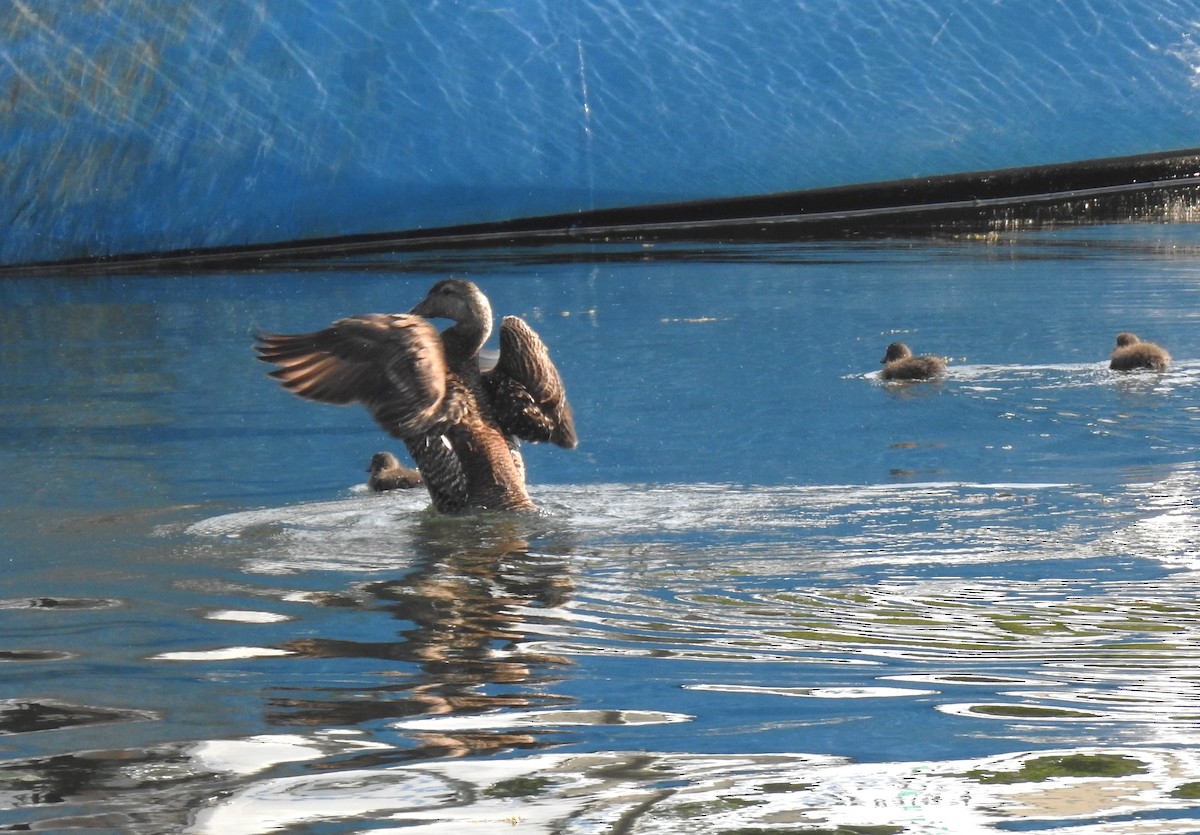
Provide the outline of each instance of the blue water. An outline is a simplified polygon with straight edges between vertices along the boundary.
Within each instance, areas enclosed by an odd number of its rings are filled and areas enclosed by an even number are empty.
[[[508,4],[305,1],[299,13],[258,2],[123,0],[119,3],[10,5],[0,9],[5,74],[0,143],[4,155],[2,263],[408,229],[671,200],[714,198],[1174,150],[1197,146],[1200,17],[1193,3],[1150,0],[994,0],[842,0],[663,2],[562,0]]]
[[[475,824],[526,832],[710,832],[884,826],[895,832],[1138,831],[1139,818],[1179,833],[1197,830],[1200,811],[1184,789],[1199,780],[1196,591],[1200,347],[1194,331],[1200,284],[1200,226],[1128,225],[973,240],[693,249],[519,251],[406,259],[285,274],[5,281],[0,287],[0,467],[5,586],[0,614],[0,827],[132,832],[443,832]],[[277,388],[249,348],[253,330],[313,330],[346,313],[406,310],[448,273],[476,280],[499,313],[524,315],[548,343],[566,381],[582,439],[578,451],[526,447],[536,518],[438,519],[421,493],[371,495],[361,489],[368,458],[391,443],[361,410],[304,403]],[[1130,772],[1000,784],[979,777],[1046,757],[1120,757]],[[881,383],[878,360],[893,339],[951,359],[947,379],[910,386]],[[1176,359],[1167,373],[1113,374],[1105,362],[1120,329],[1163,343]]]

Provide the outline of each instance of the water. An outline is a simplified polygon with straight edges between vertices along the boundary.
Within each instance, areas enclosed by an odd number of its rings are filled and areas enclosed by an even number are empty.
[[[425,258],[291,274],[8,281],[0,285],[1,521],[6,582],[0,605],[0,828],[118,832],[987,832],[1180,833],[1200,830],[1200,702],[1195,439],[1200,413],[1199,228],[1146,224],[973,241],[675,250],[512,252],[474,259]],[[479,282],[500,314],[524,314],[550,345],[576,408],[581,448],[528,450],[536,518],[438,519],[420,494],[369,495],[361,487],[370,454],[392,446],[361,411],[300,402],[271,383],[249,349],[252,329],[309,330],[346,313],[408,309],[435,280],[453,272]],[[944,382],[895,387],[875,378],[885,344],[897,338],[952,359]],[[1176,358],[1168,373],[1112,374],[1104,362],[1119,329],[1164,343]]]

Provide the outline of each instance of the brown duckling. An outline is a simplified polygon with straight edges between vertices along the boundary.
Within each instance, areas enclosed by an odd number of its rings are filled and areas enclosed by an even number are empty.
[[[386,432],[404,442],[437,509],[445,514],[473,510],[535,510],[527,492],[519,441],[549,441],[567,449],[577,446],[573,415],[559,374],[539,336],[519,317],[505,316],[500,329],[500,355],[495,367],[484,373],[480,366],[480,351],[492,331],[492,309],[484,293],[470,281],[449,278],[434,285],[424,299],[407,314],[363,314],[338,320],[325,330],[294,335],[260,334],[255,347],[261,359],[280,367],[270,373],[284,388],[306,399],[333,404],[362,403]],[[454,323],[439,334],[431,318],[450,319]]]
[[[376,492],[380,492],[398,489],[407,489],[422,486],[423,482],[420,472],[416,469],[402,465],[394,454],[384,450],[373,455],[368,468],[369,477],[367,484],[369,489]]]
[[[1122,332],[1116,336],[1116,347],[1111,355],[1109,368],[1113,370],[1125,371],[1143,368],[1161,371],[1167,368],[1171,359],[1167,351],[1157,344],[1141,341],[1134,333]]]
[[[946,373],[946,363],[942,358],[931,356],[915,356],[907,345],[901,342],[893,342],[888,346],[881,362],[884,366],[880,377],[885,380],[925,380]]]

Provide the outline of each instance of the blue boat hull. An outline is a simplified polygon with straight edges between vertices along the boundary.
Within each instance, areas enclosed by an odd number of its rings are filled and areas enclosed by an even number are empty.
[[[0,264],[16,264],[425,230],[636,205],[702,201],[1156,152],[1200,145],[1197,24],[1186,8],[1138,0],[1072,5],[1031,0],[970,5],[953,0],[851,2],[537,3],[513,7],[336,2],[305,7],[127,0],[109,4],[15,4],[0,13],[8,72],[0,90],[3,204],[7,233],[0,242]]]

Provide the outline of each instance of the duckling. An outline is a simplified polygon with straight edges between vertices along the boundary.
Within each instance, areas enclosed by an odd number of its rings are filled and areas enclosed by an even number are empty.
[[[535,510],[528,495],[519,441],[547,441],[568,449],[578,446],[573,414],[557,369],[538,335],[519,317],[505,316],[500,327],[500,355],[495,367],[485,373],[480,368],[480,351],[492,330],[492,305],[473,282],[448,278],[434,285],[423,300],[407,314],[363,314],[338,320],[325,330],[295,335],[259,334],[255,347],[260,359],[280,367],[268,373],[288,390],[304,398],[331,404],[362,403],[385,430],[405,443],[438,512],[455,513],[471,510]],[[447,318],[454,323],[440,334],[429,318]]]
[[[373,455],[367,470],[369,476],[367,484],[369,489],[376,492],[390,491],[396,489],[407,489],[422,486],[423,482],[419,470],[402,465],[393,453],[386,451],[382,451]]]
[[[884,365],[881,375],[883,380],[925,380],[946,373],[946,363],[942,358],[931,356],[914,356],[908,346],[901,342],[893,342],[887,347],[886,352],[881,361]]]
[[[1111,355],[1109,368],[1113,370],[1125,371],[1143,368],[1161,371],[1167,368],[1171,360],[1167,351],[1157,344],[1141,341],[1134,333],[1122,332],[1116,336],[1116,347]]]

